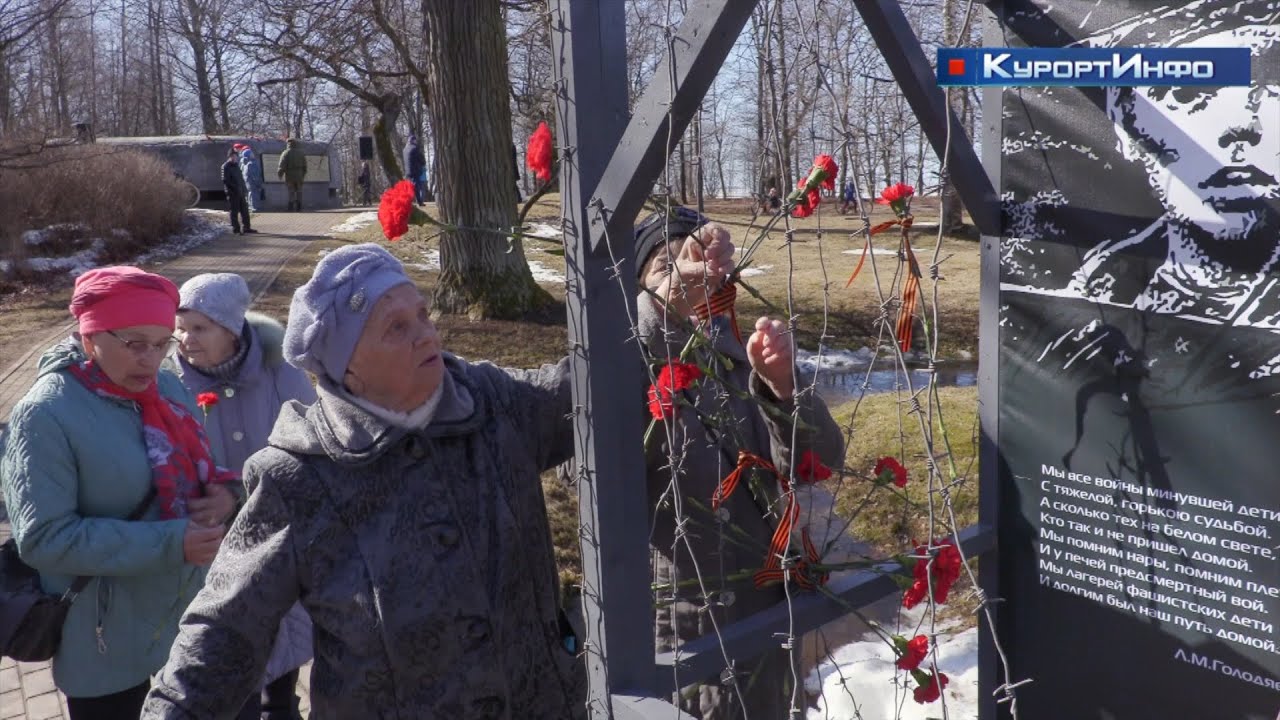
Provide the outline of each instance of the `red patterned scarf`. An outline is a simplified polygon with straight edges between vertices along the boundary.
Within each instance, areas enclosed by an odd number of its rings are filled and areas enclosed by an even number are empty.
[[[237,480],[236,474],[215,466],[206,435],[200,422],[180,404],[162,396],[155,381],[143,392],[132,392],[111,381],[95,362],[87,360],[67,368],[86,388],[102,397],[136,403],[140,409],[143,426],[143,437],[163,518],[170,519],[188,517],[187,500],[203,496],[205,483],[221,484]]]

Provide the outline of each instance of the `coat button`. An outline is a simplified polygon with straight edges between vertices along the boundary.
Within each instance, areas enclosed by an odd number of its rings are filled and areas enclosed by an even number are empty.
[[[235,431],[232,435],[233,440],[238,442],[243,440],[244,434],[239,431]]]
[[[235,396],[235,388],[227,387],[224,392],[227,398],[231,398]]]

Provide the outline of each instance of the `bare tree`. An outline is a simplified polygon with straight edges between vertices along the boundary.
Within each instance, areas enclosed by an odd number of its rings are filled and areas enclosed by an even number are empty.
[[[421,0],[426,54],[422,67],[439,187],[437,206],[442,221],[455,227],[441,235],[441,276],[435,292],[435,305],[442,313],[465,313],[472,317],[517,318],[551,300],[548,294],[537,286],[525,260],[522,242],[492,231],[511,229],[517,219],[513,199],[505,190],[512,142],[505,30],[499,0],[476,0],[461,4],[448,0]]]

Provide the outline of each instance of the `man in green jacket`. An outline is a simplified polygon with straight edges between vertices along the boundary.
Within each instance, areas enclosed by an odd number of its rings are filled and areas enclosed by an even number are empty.
[[[304,152],[297,145],[296,139],[290,137],[287,141],[286,149],[279,159],[277,170],[277,176],[284,179],[288,193],[288,211],[302,211],[302,189],[307,171],[307,162]]]

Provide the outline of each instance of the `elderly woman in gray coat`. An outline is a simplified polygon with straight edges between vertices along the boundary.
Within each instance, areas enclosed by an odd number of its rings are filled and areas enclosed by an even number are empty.
[[[822,401],[810,393],[798,394],[794,385],[794,346],[783,322],[759,317],[750,336],[742,343],[727,317],[717,315],[706,325],[707,344],[695,344],[691,361],[712,374],[681,394],[692,408],[680,408],[663,421],[647,451],[647,476],[652,526],[653,573],[664,601],[657,613],[656,641],[659,651],[671,651],[678,642],[692,640],[787,599],[781,582],[756,588],[747,570],[761,569],[770,555],[768,549],[786,505],[778,475],[803,483],[819,462],[828,468],[843,466],[844,438]],[[637,301],[638,329],[648,355],[657,362],[680,358],[699,310],[732,271],[734,246],[727,231],[692,210],[677,207],[672,214],[656,213],[636,227],[636,260],[642,292]],[[685,689],[679,701],[684,710],[705,720],[748,717],[770,719],[789,717],[790,692],[795,683],[786,650],[773,650],[758,658],[735,658],[736,675]],[[740,466],[744,451],[777,467],[777,475],[754,464],[744,467],[738,488],[724,494],[717,513],[710,508],[723,480]],[[679,474],[673,486],[670,447],[677,448]],[[801,486],[793,493],[800,498],[813,489]],[[670,499],[676,489],[684,497],[677,503]],[[803,507],[797,525],[806,524]]]
[[[181,286],[175,333],[180,341],[171,365],[194,397],[205,399],[204,418],[214,457],[218,464],[241,471],[250,455],[266,447],[269,435],[284,404],[292,399],[309,406],[317,396],[306,373],[284,361],[282,346],[285,328],[267,316],[246,312],[253,298],[243,277],[228,272],[196,275]],[[260,693],[254,691],[240,712],[239,720],[292,720],[300,717],[296,690],[299,668],[312,657],[312,627],[306,612],[296,603],[282,620]],[[211,396],[216,402],[207,404]]]
[[[559,620],[558,583],[539,473],[567,459],[573,447],[567,362],[533,371],[514,371],[461,360],[443,351],[425,300],[397,260],[378,245],[346,246],[327,255],[293,297],[284,345],[287,360],[318,375],[318,400],[309,409],[294,401],[286,405],[266,447],[247,462],[246,481],[254,488],[212,567],[207,585],[187,611],[170,656],[144,706],[143,718],[227,718],[263,676],[276,624],[299,599],[315,625],[315,662],[311,676],[312,718],[523,718],[557,720],[578,715],[585,702],[579,667],[567,649]]]

